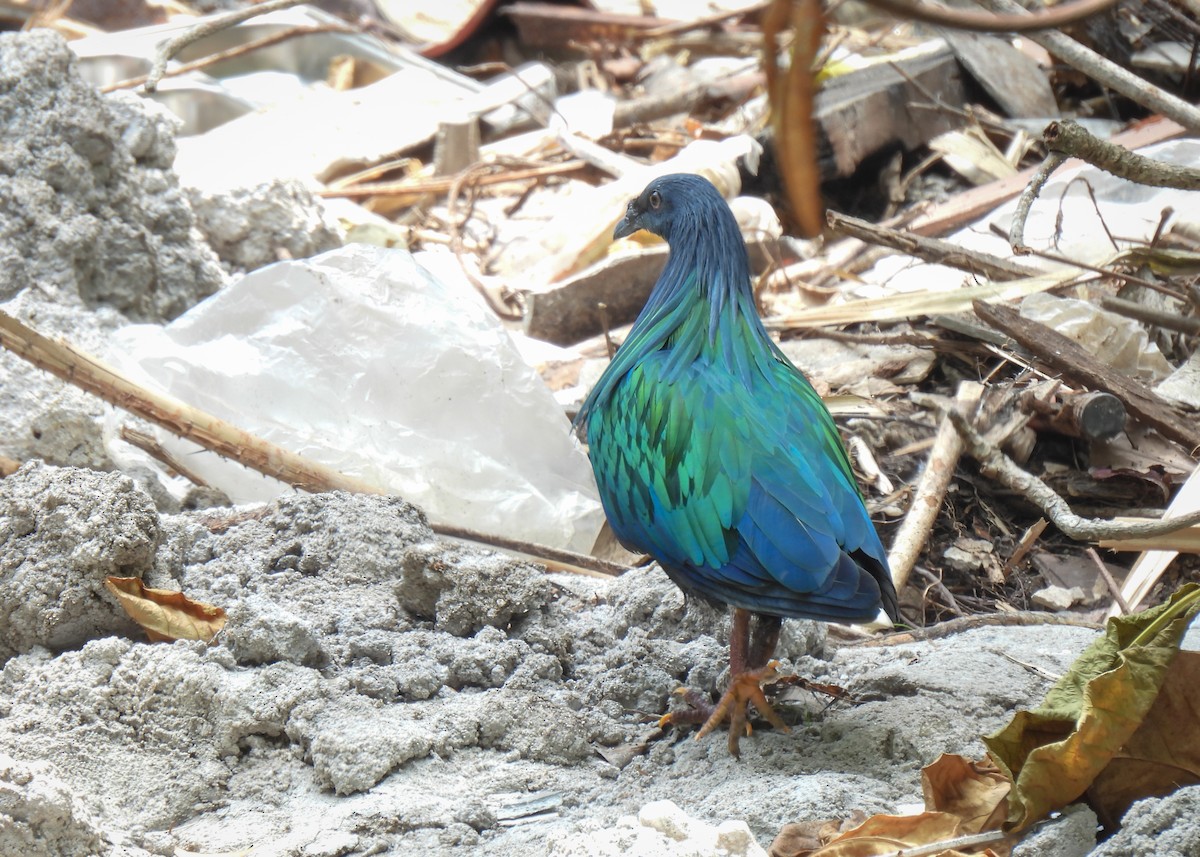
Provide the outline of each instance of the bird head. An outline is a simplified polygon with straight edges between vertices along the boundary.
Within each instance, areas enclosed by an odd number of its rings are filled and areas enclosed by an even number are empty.
[[[732,223],[733,219],[724,200],[711,182],[700,176],[689,174],[669,174],[652,180],[639,195],[628,203],[625,216],[617,225],[613,234],[614,239],[622,238],[644,229],[670,242],[672,228],[680,219],[692,214],[709,213],[713,216],[727,216]]]

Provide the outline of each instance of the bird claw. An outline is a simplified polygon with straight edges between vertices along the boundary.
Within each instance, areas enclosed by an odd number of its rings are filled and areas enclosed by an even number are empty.
[[[771,661],[765,667],[740,673],[731,677],[730,685],[715,706],[708,703],[700,693],[683,687],[674,692],[683,696],[690,709],[667,713],[659,721],[660,728],[691,723],[703,723],[696,736],[697,740],[706,737],[728,718],[729,722],[728,748],[733,757],[740,757],[739,742],[742,735],[750,736],[754,732],[747,715],[747,705],[752,703],[757,711],[775,727],[785,732],[791,731],[767,700],[762,688],[778,679],[778,661]]]
[[[780,662],[772,660],[765,667],[740,673],[732,677],[728,688],[707,720],[696,735],[697,741],[716,729],[725,719],[729,719],[728,750],[736,758],[740,756],[739,743],[742,734],[749,736],[753,731],[747,717],[747,705],[751,704],[776,728],[787,733],[791,731],[767,700],[762,687],[778,679],[777,670]]]

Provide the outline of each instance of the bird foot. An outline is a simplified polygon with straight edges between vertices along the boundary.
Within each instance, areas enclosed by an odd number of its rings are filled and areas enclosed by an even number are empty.
[[[731,677],[729,687],[714,707],[698,691],[682,688],[676,692],[683,696],[688,709],[667,713],[659,721],[660,727],[698,723],[703,724],[696,736],[697,741],[708,735],[728,718],[729,722],[728,749],[735,758],[739,756],[739,741],[742,734],[750,735],[753,731],[747,716],[747,707],[750,703],[775,727],[785,732],[790,730],[766,699],[762,687],[778,680],[777,669],[779,661],[771,661],[764,667],[739,673]]]

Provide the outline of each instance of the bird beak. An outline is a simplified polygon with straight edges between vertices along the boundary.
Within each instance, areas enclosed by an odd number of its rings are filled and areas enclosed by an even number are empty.
[[[626,214],[622,220],[618,222],[614,230],[613,235],[614,240],[626,237],[633,234],[642,228],[638,221],[639,219],[633,210],[627,210]]]

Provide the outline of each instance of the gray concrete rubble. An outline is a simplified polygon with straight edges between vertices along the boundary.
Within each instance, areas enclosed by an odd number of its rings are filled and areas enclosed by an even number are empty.
[[[281,260],[306,258],[342,246],[341,230],[307,189],[298,181],[274,180],[252,188],[240,188],[222,193],[187,187],[187,193],[201,232],[226,266],[235,271],[249,271]]]
[[[0,209],[0,300],[7,300],[26,287],[53,292],[90,306],[108,305],[136,320],[172,319],[225,281],[214,252],[200,239],[192,212],[170,167],[175,157],[174,116],[131,95],[106,98],[81,79],[66,41],[47,30],[0,34],[0,125],[6,129],[0,151]]]
[[[538,566],[435,538],[419,510],[399,499],[340,494],[291,496],[268,506],[162,515],[128,478],[34,463],[0,483],[0,658],[0,853],[134,856],[255,847],[255,854],[452,853],[467,846],[492,855],[760,854],[784,822],[902,809],[920,801],[919,769],[945,751],[980,756],[979,736],[1002,726],[1015,708],[1038,703],[1049,682],[1016,662],[1061,674],[1095,633],[1070,626],[983,628],[942,639],[887,647],[834,647],[821,625],[788,621],[781,646],[784,669],[846,687],[856,700],[831,704],[806,692],[786,691],[778,706],[793,728],[790,735],[763,727],[742,742],[742,760],[729,757],[722,734],[698,742],[683,733],[649,737],[674,688],[688,684],[712,691],[724,681],[727,617],[701,603],[688,602],[658,570],[634,571],[614,580],[546,573]],[[227,608],[230,622],[215,643],[150,644],[124,621],[102,586],[104,576],[117,573]],[[1136,806],[1131,827],[1097,853],[1134,854],[1120,845],[1164,818],[1194,833],[1194,791]],[[1086,854],[1094,845],[1092,821],[1077,811],[1038,830],[1046,853]]]
[[[134,321],[161,322],[174,318],[228,282],[222,261],[232,269],[249,269],[283,258],[301,258],[342,244],[338,228],[323,212],[319,201],[298,185],[281,182],[216,195],[182,187],[173,169],[179,120],[160,105],[127,92],[104,96],[82,79],[67,42],[49,30],[0,34],[0,222],[0,309],[49,336],[59,336],[94,354],[104,354],[111,332]],[[113,469],[102,439],[103,403],[51,378],[5,350],[0,352],[0,453],[21,460],[39,458],[55,464]]]

